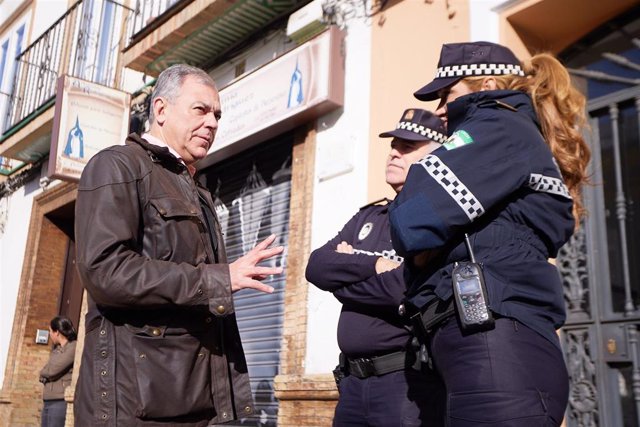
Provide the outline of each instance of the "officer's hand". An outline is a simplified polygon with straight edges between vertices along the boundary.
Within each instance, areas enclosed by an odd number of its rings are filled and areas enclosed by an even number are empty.
[[[353,254],[354,252],[353,248],[351,245],[344,241],[343,241],[337,245],[336,250],[339,253]]]
[[[377,260],[375,265],[376,273],[379,274],[390,271],[394,269],[400,267],[401,263],[394,261],[381,257],[380,256]]]
[[[246,254],[229,265],[231,288],[232,292],[247,288],[252,288],[267,293],[272,293],[274,288],[260,281],[271,275],[283,273],[283,267],[267,267],[257,266],[260,262],[282,253],[285,247],[281,246],[270,248],[269,247],[275,240],[276,236],[272,235],[258,244]]]

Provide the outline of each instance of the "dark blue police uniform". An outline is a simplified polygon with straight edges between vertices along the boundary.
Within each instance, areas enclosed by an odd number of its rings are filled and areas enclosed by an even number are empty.
[[[388,219],[388,205],[383,205],[374,204],[362,208],[335,237],[311,254],[306,271],[307,280],[323,290],[331,292],[343,304],[338,327],[338,344],[346,359],[343,364],[347,375],[339,384],[340,396],[334,419],[334,426],[419,426],[438,425],[439,416],[436,412],[440,406],[437,400],[444,396],[440,381],[425,370],[419,371],[410,366],[415,362],[414,350],[410,347],[411,335],[408,327],[396,310],[406,291],[402,267],[377,275],[375,267],[378,258],[382,257],[401,262],[402,258],[397,256],[391,244]],[[337,253],[336,248],[343,240],[354,247],[354,254]]]
[[[463,96],[448,104],[449,141],[411,167],[405,185],[390,207],[390,219],[394,247],[405,258],[427,250],[430,255],[426,268],[409,268],[407,272],[408,288],[407,307],[422,311],[435,301],[449,301],[452,297],[452,270],[456,261],[469,261],[462,234],[468,233],[477,261],[483,265],[490,306],[497,318],[494,330],[462,335],[456,316],[450,317],[430,330],[427,337],[436,370],[444,380],[448,396],[448,422],[453,426],[491,425],[496,426],[556,425],[561,422],[567,401],[568,381],[556,331],[565,320],[562,285],[556,268],[548,262],[573,233],[572,201],[548,146],[541,135],[535,112],[529,96],[519,91],[500,90],[479,92]]]

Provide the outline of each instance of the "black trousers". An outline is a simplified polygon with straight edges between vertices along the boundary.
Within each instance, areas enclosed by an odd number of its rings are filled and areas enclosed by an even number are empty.
[[[443,380],[446,388],[446,421],[448,426],[455,427],[487,426],[498,427],[519,427],[560,426],[568,400],[569,385],[567,372],[562,353],[559,347],[519,322],[508,318],[497,318],[495,329],[463,336],[455,316],[448,320],[434,332],[430,340],[430,347],[435,369]]]
[[[423,373],[410,369],[362,379],[349,375],[341,380],[339,387],[340,394],[333,422],[333,427],[417,427],[422,426],[437,427],[442,426],[442,409],[444,405],[444,389],[438,377],[432,373]]]

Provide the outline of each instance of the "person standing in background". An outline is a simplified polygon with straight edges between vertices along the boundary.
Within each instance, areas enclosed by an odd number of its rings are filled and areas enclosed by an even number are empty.
[[[43,385],[43,398],[44,404],[41,416],[41,427],[63,427],[65,423],[67,406],[64,397],[65,390],[71,383],[76,346],[77,333],[72,323],[67,317],[57,316],[50,321],[49,334],[53,347],[48,362],[40,372],[39,380]]]

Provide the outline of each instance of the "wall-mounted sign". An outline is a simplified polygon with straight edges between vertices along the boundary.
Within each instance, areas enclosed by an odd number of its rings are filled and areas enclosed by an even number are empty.
[[[47,330],[37,329],[36,332],[35,343],[37,344],[41,344],[45,345],[48,344],[49,335],[49,331]]]
[[[262,141],[300,125],[343,105],[344,91],[344,64],[343,33],[334,26],[322,34],[261,67],[239,80],[224,88],[220,91],[222,114],[217,135],[209,153],[216,152],[216,161],[220,158],[221,151],[227,154],[234,153],[253,143]]]
[[[128,133],[129,123],[130,94],[125,92],[73,77],[63,75],[58,80],[48,171],[49,177],[72,181],[79,180],[82,170],[91,157],[104,148],[114,145],[123,144]]]

